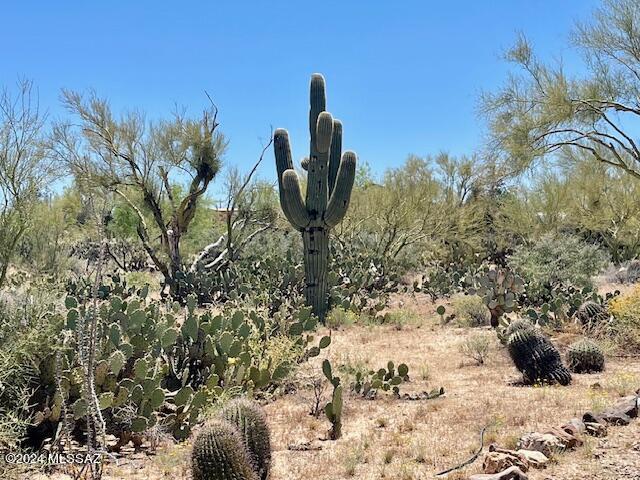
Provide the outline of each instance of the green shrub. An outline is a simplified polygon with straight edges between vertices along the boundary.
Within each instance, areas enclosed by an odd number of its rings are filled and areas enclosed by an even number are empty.
[[[613,316],[613,320],[605,332],[622,350],[633,352],[640,352],[640,285],[636,285],[632,290],[611,300],[609,304],[609,311]]]
[[[508,260],[509,265],[519,273],[527,283],[526,294],[530,303],[538,304],[551,301],[553,289],[558,286],[572,286],[578,288],[593,288],[592,277],[602,271],[608,264],[609,260],[607,254],[594,245],[586,243],[576,236],[545,234],[537,242],[531,245],[523,245],[517,248],[512,256]]]
[[[326,318],[325,323],[328,328],[335,329],[345,326],[350,326],[357,322],[357,315],[353,311],[345,309],[341,307],[334,307],[328,314]]]
[[[464,356],[476,362],[477,365],[483,365],[490,351],[491,341],[491,335],[484,333],[486,334],[475,334],[468,337],[459,347],[460,353]]]
[[[460,294],[453,297],[452,300],[452,304],[456,320],[461,326],[470,327],[476,327],[486,325],[488,325],[490,318],[490,312],[480,297],[476,295],[464,295]]]

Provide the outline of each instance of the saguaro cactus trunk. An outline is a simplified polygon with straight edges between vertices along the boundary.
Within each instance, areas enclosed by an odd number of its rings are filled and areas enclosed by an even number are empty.
[[[290,144],[287,131],[283,129],[276,129],[274,136],[274,149],[278,176],[281,207],[287,219],[303,235],[305,274],[305,293],[307,302],[316,314],[323,322],[328,308],[328,286],[329,238],[330,230],[342,220],[348,208],[355,175],[356,161],[356,154],[348,151],[341,155],[342,143],[342,125],[339,120],[334,120],[326,110],[325,81],[321,74],[314,74],[311,79],[309,124],[310,136],[310,155],[302,164],[308,173],[306,199],[303,201],[299,180],[293,166]]]

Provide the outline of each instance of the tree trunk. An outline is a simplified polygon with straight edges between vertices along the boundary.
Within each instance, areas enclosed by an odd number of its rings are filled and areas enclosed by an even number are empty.
[[[324,322],[328,307],[328,280],[329,240],[329,230],[322,227],[310,227],[303,230],[304,257],[305,277],[305,295],[307,303],[311,307],[314,314],[318,317],[321,322]]]

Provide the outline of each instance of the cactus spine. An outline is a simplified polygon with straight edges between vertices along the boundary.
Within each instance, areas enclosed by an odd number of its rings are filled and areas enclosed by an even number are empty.
[[[588,330],[605,324],[609,320],[609,316],[605,307],[593,301],[589,300],[580,305],[576,313],[576,316],[584,328]]]
[[[305,280],[305,292],[307,303],[320,320],[324,321],[328,306],[328,283],[329,233],[344,217],[348,208],[355,175],[356,159],[355,153],[348,151],[341,155],[342,141],[342,124],[326,111],[325,81],[321,74],[314,74],[311,79],[309,124],[310,136],[310,154],[303,164],[308,173],[306,197],[303,201],[299,180],[293,166],[290,144],[287,131],[283,129],[277,129],[274,134],[274,150],[278,176],[281,207],[286,217],[295,228],[302,232],[304,248]]]
[[[259,480],[253,469],[250,457],[243,445],[241,435],[235,427],[227,422],[215,420],[205,426],[203,430],[195,439],[192,452],[192,470],[194,480]]]
[[[508,340],[509,353],[515,365],[522,374],[526,384],[545,383],[568,385],[571,381],[571,374],[563,364],[559,353],[555,346],[545,337],[534,328],[522,328],[513,332]]]
[[[257,474],[260,480],[268,480],[271,462],[271,453],[270,434],[265,415],[260,407],[256,402],[245,399],[235,399],[228,404],[221,412],[221,417],[236,427],[242,438],[245,447],[251,458],[252,463]]]
[[[598,345],[594,342],[588,339],[584,339],[573,343],[569,347],[566,354],[567,363],[570,370],[576,373],[585,373],[600,372],[604,370],[605,364],[604,354]]]

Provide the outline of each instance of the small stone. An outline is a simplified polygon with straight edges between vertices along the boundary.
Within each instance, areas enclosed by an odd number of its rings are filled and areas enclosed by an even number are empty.
[[[527,461],[530,467],[535,468],[544,468],[549,461],[548,457],[541,452],[533,450],[525,450],[521,449],[516,451],[519,456],[523,456]]]
[[[631,395],[623,398],[613,407],[613,410],[622,412],[631,418],[637,418],[640,405],[640,397],[635,395]]]
[[[621,426],[630,424],[631,418],[622,411],[611,409],[599,414],[591,412],[586,412],[583,416],[583,421],[586,423],[598,423],[604,425],[616,425]]]
[[[605,437],[607,434],[607,429],[606,425],[600,423],[592,422],[585,422],[586,429],[586,433],[591,436],[598,437]]]
[[[536,432],[532,432],[527,434],[520,438],[517,445],[517,449],[532,450],[542,452],[547,457],[552,457],[555,453],[559,453],[565,451],[565,446],[555,435],[547,433],[544,434]]]
[[[499,473],[491,474],[476,474],[469,477],[469,480],[528,480],[528,477],[522,470],[515,466],[513,466]]]
[[[583,444],[583,441],[562,429],[560,428],[553,428],[543,433],[551,434],[558,438],[566,448],[570,450],[580,446]]]
[[[559,428],[574,436],[578,436],[586,432],[586,427],[584,423],[581,419],[577,418],[573,418]]]
[[[500,451],[491,451],[486,454],[483,463],[483,471],[487,474],[493,474],[501,472],[513,466],[517,467],[521,470],[526,472],[528,469],[528,463],[524,457],[521,457],[514,452]]]

